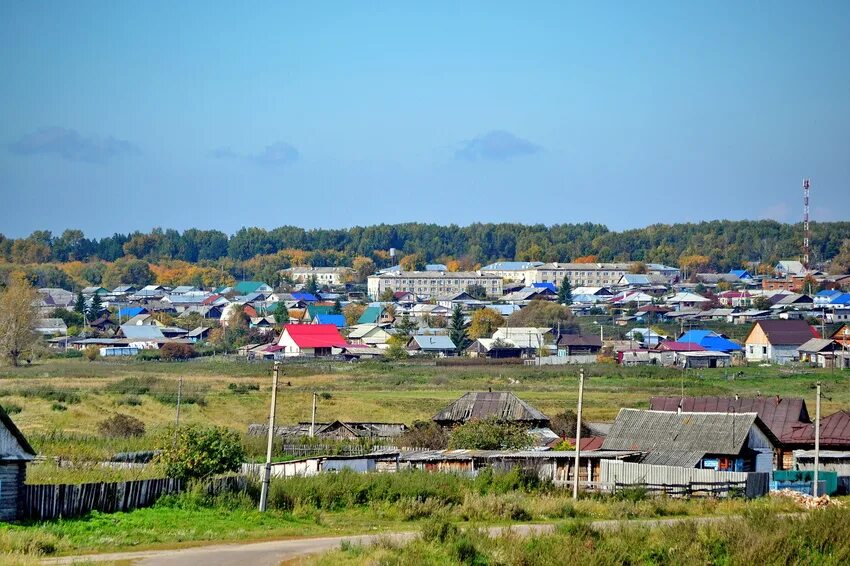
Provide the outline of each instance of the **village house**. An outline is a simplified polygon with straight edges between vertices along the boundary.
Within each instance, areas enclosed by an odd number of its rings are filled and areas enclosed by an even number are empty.
[[[0,407],[0,447],[0,521],[14,521],[20,517],[22,509],[22,502],[27,464],[35,458],[36,453],[18,428],[3,408]]]
[[[284,347],[283,357],[323,357],[332,355],[332,347],[344,347],[348,345],[345,339],[341,336],[337,327],[332,324],[285,324],[276,345]]]
[[[817,331],[804,320],[788,320],[773,319],[757,321],[754,325],[745,341],[745,357],[748,362],[765,362],[783,364],[799,359],[798,348],[813,338],[819,338]]]
[[[409,353],[414,355],[419,354],[428,354],[443,357],[456,355],[457,349],[455,345],[449,337],[445,335],[413,335],[408,341],[406,347]]]
[[[463,424],[469,421],[493,419],[500,422],[519,423],[532,428],[545,428],[549,426],[549,418],[540,411],[510,392],[469,392],[447,406],[432,417],[433,421],[444,427],[452,427]]]
[[[800,447],[799,441],[794,440],[795,431],[811,424],[805,401],[801,398],[783,398],[779,396],[736,397],[723,397],[711,396],[691,397],[672,396],[668,397],[651,397],[649,410],[666,411],[675,411],[703,413],[757,413],[761,420],[778,440],[776,455],[773,468],[783,470],[791,469],[793,462],[793,450]]]
[[[638,450],[644,453],[640,461],[645,464],[741,472],[771,472],[773,468],[774,452],[779,441],[755,412],[743,413],[680,412],[629,409],[621,409],[609,433],[603,443],[602,450]]]

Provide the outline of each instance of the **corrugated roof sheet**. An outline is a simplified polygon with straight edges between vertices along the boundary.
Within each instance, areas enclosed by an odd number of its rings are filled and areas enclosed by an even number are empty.
[[[810,422],[805,402],[802,398],[760,397],[752,398],[741,397],[737,399],[733,397],[706,396],[698,397],[681,397],[677,396],[663,397],[651,397],[650,404],[650,409],[660,411],[676,411],[681,403],[682,410],[686,412],[728,413],[748,413],[753,412],[757,413],[760,419],[771,431],[780,441],[797,427]]]
[[[548,423],[549,419],[546,415],[510,392],[469,392],[448,406],[432,417],[434,421],[441,423],[458,423],[473,420],[493,419],[505,421],[512,421]]]
[[[760,422],[756,413],[704,413],[622,409],[603,445],[603,449],[620,450],[638,450],[649,453],[666,453],[666,457],[656,454],[649,457],[655,459],[690,462],[696,454],[732,455],[739,454],[745,444],[751,427]],[[768,429],[761,425],[769,435]]]

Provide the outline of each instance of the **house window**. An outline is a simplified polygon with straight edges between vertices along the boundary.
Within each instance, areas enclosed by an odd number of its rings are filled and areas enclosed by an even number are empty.
[[[764,346],[762,348],[762,353],[763,355],[767,355],[767,348],[768,347]]]

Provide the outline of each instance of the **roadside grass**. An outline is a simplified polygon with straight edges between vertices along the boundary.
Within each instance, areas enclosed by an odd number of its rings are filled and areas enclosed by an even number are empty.
[[[438,518],[424,523],[419,538],[407,543],[395,543],[386,539],[371,546],[345,544],[338,550],[306,561],[327,566],[348,566],[372,564],[393,565],[417,564],[438,566],[502,564],[507,565],[552,564],[654,564],[663,565],[694,564],[804,564],[842,565],[850,562],[850,510],[831,508],[786,518],[768,509],[746,510],[742,519],[731,519],[709,524],[683,523],[653,528],[637,524],[606,531],[592,530],[585,521],[566,522],[551,533],[523,537],[509,533],[493,537],[475,528],[461,529]]]
[[[245,493],[208,496],[198,489],[160,499],[154,507],[125,513],[105,514],[96,512],[82,518],[0,525],[0,555],[41,556],[147,548],[169,548],[216,541],[247,541],[289,537],[325,536],[418,530],[431,521],[440,521],[456,526],[506,525],[518,522],[552,522],[718,515],[755,515],[797,511],[790,499],[768,498],[754,501],[701,499],[688,501],[666,498],[636,498],[632,500],[595,496],[572,502],[569,492],[515,470],[507,473],[482,473],[474,479],[453,474],[408,471],[392,474],[359,474],[349,471],[306,478],[273,479],[267,513],[257,512],[259,486],[253,481]]]

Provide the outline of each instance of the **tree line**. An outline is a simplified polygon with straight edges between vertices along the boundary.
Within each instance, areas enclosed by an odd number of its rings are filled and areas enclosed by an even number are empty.
[[[329,266],[352,266],[359,257],[362,265],[368,259],[378,268],[390,265],[389,249],[394,248],[414,265],[439,262],[466,268],[502,260],[564,262],[593,258],[597,261],[635,261],[679,265],[683,259],[708,258],[701,269],[723,271],[741,266],[746,262],[774,263],[780,259],[798,258],[801,254],[802,224],[785,224],[768,220],[754,221],[717,221],[677,224],[657,224],[642,228],[616,232],[600,224],[529,225],[508,223],[494,224],[478,223],[466,226],[414,223],[333,229],[308,229],[286,226],[273,229],[243,228],[231,236],[217,230],[188,229],[184,231],[155,229],[147,233],[116,234],[102,238],[87,238],[81,230],[67,230],[57,236],[48,231],[37,231],[25,238],[11,239],[0,235],[0,264],[31,265],[76,264],[70,278],[100,284],[98,280],[140,283],[168,278],[167,273],[147,273],[141,262],[184,277],[189,265],[196,266],[190,276],[198,281],[267,276],[294,265]],[[812,223],[812,254],[814,262],[827,262],[839,254],[843,240],[850,239],[850,222]],[[116,262],[118,267],[106,272]]]

